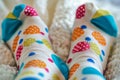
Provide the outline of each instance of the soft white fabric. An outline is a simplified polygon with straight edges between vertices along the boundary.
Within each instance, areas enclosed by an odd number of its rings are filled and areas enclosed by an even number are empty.
[[[105,69],[107,69],[105,73],[105,75],[107,79],[108,80],[119,80],[120,79],[119,74],[120,76],[120,69],[119,71],[120,66],[119,62],[120,64],[120,35],[119,38],[116,39],[116,41],[113,46],[111,52],[113,53],[111,53],[109,58],[108,61],[107,68]]]
[[[17,71],[16,67],[11,67],[8,65],[0,65],[0,80],[14,80],[14,79],[16,75]]]
[[[56,53],[57,54],[58,54],[65,62],[68,56],[70,44],[70,37],[71,39],[70,34],[71,36],[70,31],[70,29],[73,25],[75,15],[75,11],[78,5],[74,5],[73,2],[74,1],[64,0],[60,0],[57,5],[54,18],[53,17],[53,21],[50,28],[50,36],[52,44],[53,49]],[[76,1],[75,2],[76,4]]]
[[[15,66],[15,62],[12,54],[11,53],[11,52],[2,40],[0,40],[0,65],[3,64],[14,66]]]

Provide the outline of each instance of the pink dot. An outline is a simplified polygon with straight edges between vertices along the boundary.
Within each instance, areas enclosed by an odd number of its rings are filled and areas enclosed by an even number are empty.
[[[49,72],[48,68],[45,68],[45,71]]]
[[[72,59],[73,58],[69,58],[67,62],[68,64],[71,63]]]
[[[53,62],[54,61],[50,58],[48,58],[48,62],[49,60],[52,64]]]
[[[17,67],[18,71],[20,67],[19,68],[19,64]]]

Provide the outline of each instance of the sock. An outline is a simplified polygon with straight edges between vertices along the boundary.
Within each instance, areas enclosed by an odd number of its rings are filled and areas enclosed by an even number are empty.
[[[114,39],[117,35],[117,27],[115,22],[111,14],[109,14],[109,12],[105,10],[98,9],[94,4],[90,3],[86,3],[82,5],[78,7],[78,8],[76,11],[76,18],[73,29],[72,36],[71,41],[72,39],[71,46],[70,54],[67,61],[67,65],[68,64],[70,70],[69,75],[69,80],[94,80],[92,79],[99,80],[105,80],[105,79],[103,75],[103,71],[105,68],[107,60],[110,50],[112,44]]]
[[[120,60],[119,61],[120,55],[120,50],[119,52],[120,48],[120,35],[116,40],[112,48],[111,53],[109,57],[107,67],[106,66],[105,76],[107,80],[119,80],[120,78],[119,76],[120,74],[119,68],[120,64],[119,66]]]
[[[66,64],[56,55],[54,53],[51,48],[50,42],[48,36],[48,28],[38,15],[35,9],[27,5],[22,4],[15,7],[13,11],[14,12],[9,13],[6,19],[3,21],[2,26],[2,38],[8,45],[12,51],[14,55],[19,71],[15,80],[53,80],[67,80],[68,74],[68,68]]]

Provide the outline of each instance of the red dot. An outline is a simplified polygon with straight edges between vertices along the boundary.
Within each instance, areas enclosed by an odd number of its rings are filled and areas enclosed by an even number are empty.
[[[71,63],[72,59],[73,58],[69,58],[67,62],[68,64]]]

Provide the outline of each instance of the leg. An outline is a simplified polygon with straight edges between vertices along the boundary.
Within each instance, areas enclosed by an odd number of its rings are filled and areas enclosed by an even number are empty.
[[[16,80],[67,80],[68,73],[68,69],[65,63],[56,55],[54,53],[51,48],[50,42],[48,36],[48,28],[40,18],[34,8],[31,7],[23,4],[21,5],[16,6],[12,13],[9,14],[2,24],[2,37],[3,39],[8,45],[12,51],[13,53],[18,67],[20,66],[18,74],[16,78]],[[8,32],[10,33],[7,33]]]
[[[112,16],[106,11],[104,10],[100,10],[95,7],[96,6],[91,3],[88,3],[84,4],[79,7],[78,8],[76,12],[76,18],[72,34],[72,38],[70,54],[68,58],[67,63],[69,67],[70,70],[69,75],[69,80],[105,80],[104,76],[103,75],[103,71],[105,68],[106,64],[110,49],[111,45],[112,45],[113,37],[116,37],[117,33],[117,27]],[[112,31],[113,33],[113,34],[111,33]],[[108,29],[109,26],[109,31]]]

